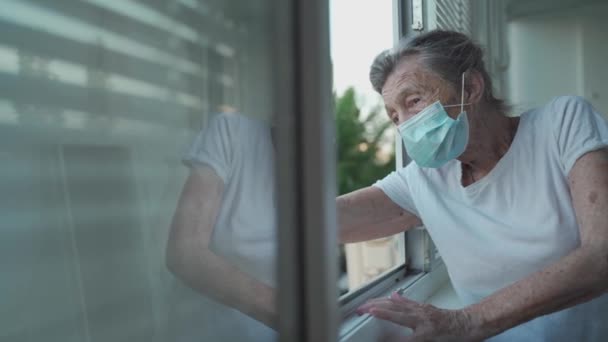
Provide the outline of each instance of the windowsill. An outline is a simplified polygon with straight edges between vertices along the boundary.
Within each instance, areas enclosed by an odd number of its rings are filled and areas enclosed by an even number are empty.
[[[459,303],[451,286],[446,270],[445,265],[442,263],[429,273],[422,275],[414,275],[407,277],[402,281],[384,293],[383,296],[389,296],[392,292],[402,290],[403,295],[413,300],[421,302],[429,302],[437,306],[446,305],[455,305]],[[403,327],[389,322],[375,319],[368,315],[360,316],[354,314],[347,317],[341,325],[340,334],[340,341],[344,342],[375,341],[388,336],[405,336],[409,333],[409,329]]]
[[[429,304],[445,309],[459,309],[464,307],[464,305],[454,290],[451,283],[449,281],[445,284],[434,294],[426,301]]]

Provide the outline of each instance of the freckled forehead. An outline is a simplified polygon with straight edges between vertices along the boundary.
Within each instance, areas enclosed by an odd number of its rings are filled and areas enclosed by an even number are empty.
[[[429,73],[415,58],[409,58],[400,62],[391,73],[388,77],[382,89],[382,94],[384,98],[391,98],[398,95],[404,88],[408,88],[414,90],[421,88],[426,80],[429,78]]]

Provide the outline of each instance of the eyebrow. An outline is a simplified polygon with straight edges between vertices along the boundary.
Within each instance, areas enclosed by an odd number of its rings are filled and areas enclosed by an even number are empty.
[[[413,93],[419,92],[419,88],[411,86],[407,86],[400,90],[398,94],[395,98],[396,103],[400,104],[403,103],[405,98],[409,95]]]
[[[404,102],[404,98],[418,90],[416,87],[410,86],[405,86],[405,87],[401,89],[395,98],[395,104],[398,105]],[[385,110],[390,119],[391,113],[390,115],[391,111],[389,107],[390,106],[385,105]]]

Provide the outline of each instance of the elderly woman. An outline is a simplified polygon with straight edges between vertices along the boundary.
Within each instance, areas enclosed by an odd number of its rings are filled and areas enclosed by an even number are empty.
[[[424,223],[442,255],[457,294],[467,306],[460,310],[445,310],[412,301],[395,294],[389,298],[375,299],[361,306],[358,311],[413,328],[412,341],[444,340],[541,341],[601,341],[608,335],[608,264],[608,122],[583,98],[569,96],[557,97],[545,105],[513,117],[507,115],[508,107],[493,95],[491,81],[482,61],[482,50],[466,36],[455,32],[433,31],[403,41],[394,49],[380,54],[373,63],[370,75],[371,83],[383,97],[388,115],[397,127],[409,155],[415,161],[372,186],[337,198],[342,242],[354,242],[395,234]]]

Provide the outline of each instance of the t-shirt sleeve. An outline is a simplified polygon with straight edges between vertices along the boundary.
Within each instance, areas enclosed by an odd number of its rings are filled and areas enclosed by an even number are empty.
[[[589,152],[608,146],[608,123],[605,117],[596,110],[588,101],[581,97],[573,96],[564,96],[556,98],[553,102],[553,110],[556,120],[554,120],[558,152],[564,172],[568,175],[573,166],[580,157]]]
[[[384,178],[376,182],[373,186],[378,188],[384,192],[391,200],[402,208],[419,217],[419,214],[414,203],[410,185],[411,173],[413,167],[415,167],[414,163],[410,163],[408,166],[392,172]]]
[[[192,168],[207,166],[211,167],[226,185],[231,173],[231,167],[234,156],[234,142],[235,126],[236,122],[230,118],[227,114],[218,114],[211,118],[206,128],[201,131],[195,138],[190,146],[186,151],[182,159],[183,163]]]

